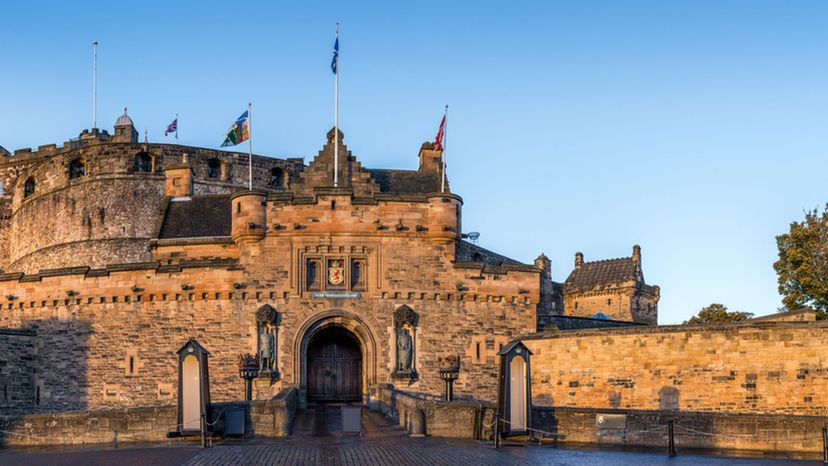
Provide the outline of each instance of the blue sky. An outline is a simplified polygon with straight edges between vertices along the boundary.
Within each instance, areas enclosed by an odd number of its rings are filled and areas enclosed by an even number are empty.
[[[576,250],[588,260],[628,256],[634,243],[641,243],[646,281],[661,285],[660,323],[682,322],[711,301],[758,314],[772,313],[780,304],[772,265],[776,257],[775,235],[786,231],[790,222],[828,201],[825,175],[828,92],[828,3],[815,1],[489,2],[169,2],[86,3],[33,1],[4,4],[0,101],[0,145],[10,149],[63,142],[91,125],[91,41],[99,41],[98,125],[109,130],[124,106],[151,141],[162,142],[165,125],[179,112],[182,143],[217,148],[227,128],[252,100],[255,152],[278,157],[315,156],[332,124],[333,83],[329,68],[335,21],[341,21],[341,125],[347,145],[365,166],[416,169],[419,144],[434,136],[444,104],[450,104],[447,143],[452,190],[464,197],[464,230],[481,232],[480,245],[527,262],[543,251],[552,259],[554,279],[563,281],[571,270]]]

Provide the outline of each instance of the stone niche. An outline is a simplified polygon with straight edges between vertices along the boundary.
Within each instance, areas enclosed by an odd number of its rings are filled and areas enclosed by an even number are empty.
[[[418,379],[419,375],[416,368],[416,351],[417,345],[416,332],[419,319],[419,315],[407,305],[401,305],[394,311],[394,329],[395,333],[394,358],[395,364],[392,376],[395,380],[412,382]]]

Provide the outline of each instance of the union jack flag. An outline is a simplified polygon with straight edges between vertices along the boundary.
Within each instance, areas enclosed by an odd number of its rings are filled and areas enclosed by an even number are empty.
[[[175,133],[177,139],[178,131],[177,126],[177,122],[178,118],[176,117],[177,118],[173,120],[173,122],[168,125],[164,134],[166,136],[167,136],[171,133]]]

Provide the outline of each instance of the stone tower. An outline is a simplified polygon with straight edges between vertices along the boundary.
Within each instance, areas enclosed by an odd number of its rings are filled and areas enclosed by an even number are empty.
[[[128,116],[126,106],[124,112],[116,121],[114,127],[115,129],[115,133],[111,140],[114,142],[118,142],[137,143],[139,135],[134,126],[132,119]]]

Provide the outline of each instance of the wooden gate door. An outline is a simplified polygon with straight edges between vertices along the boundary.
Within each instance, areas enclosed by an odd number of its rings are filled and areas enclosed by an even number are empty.
[[[336,329],[321,331],[312,341],[308,348],[307,360],[308,376],[308,401],[358,401],[362,399],[361,382],[361,353],[359,344],[354,337],[344,330]]]

